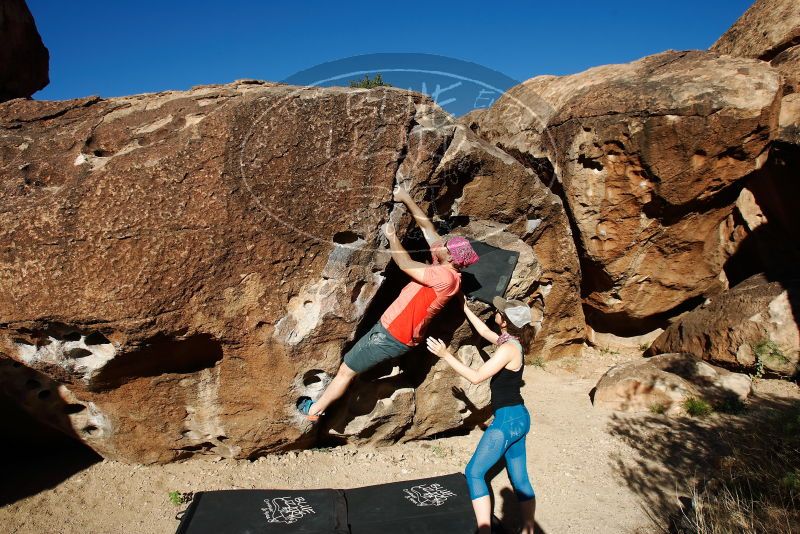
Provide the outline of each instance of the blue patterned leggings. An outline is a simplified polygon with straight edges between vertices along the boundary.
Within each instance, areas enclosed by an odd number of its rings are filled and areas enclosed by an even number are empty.
[[[504,456],[509,478],[519,501],[534,499],[535,494],[528,477],[526,459],[525,438],[530,428],[530,415],[523,404],[497,409],[493,421],[483,435],[465,471],[471,499],[476,499],[490,494],[485,478],[489,470]]]

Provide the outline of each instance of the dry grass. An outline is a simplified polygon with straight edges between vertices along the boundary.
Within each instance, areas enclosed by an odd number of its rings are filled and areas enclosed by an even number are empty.
[[[702,484],[692,488],[690,505],[686,507],[672,525],[672,532],[699,534],[756,533],[795,534],[800,532],[800,440],[800,405],[796,404],[784,410],[776,410],[766,413],[751,431],[730,443],[732,453],[719,459],[717,473]]]
[[[643,506],[652,521],[650,532],[674,534],[716,534],[741,533],[800,534],[800,401],[770,396],[752,399],[745,410],[730,410],[738,413],[713,412],[704,417],[667,417],[655,414],[611,417],[610,434],[621,439],[638,453],[633,458],[615,457],[617,472],[641,498]]]

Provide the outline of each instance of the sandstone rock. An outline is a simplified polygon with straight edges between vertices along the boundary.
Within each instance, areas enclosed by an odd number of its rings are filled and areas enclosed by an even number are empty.
[[[137,462],[161,462],[202,454],[244,458],[309,445],[317,436],[294,408],[298,395],[318,395],[357,329],[371,326],[404,280],[392,273],[379,229],[383,221],[396,216],[405,228],[413,225],[390,200],[393,183],[402,182],[432,212],[453,225],[498,224],[495,234],[527,253],[511,286],[516,296],[543,297],[552,340],[540,346],[556,355],[584,339],[577,285],[579,270],[562,206],[533,173],[463,128],[421,95],[393,89],[302,88],[246,81],[234,84],[105,100],[92,98],[61,102],[12,101],[0,106],[0,185],[5,204],[0,212],[0,348],[0,387],[33,415],[81,439],[108,458]],[[381,443],[464,425],[464,402],[428,376],[434,361],[406,359],[398,375],[365,377],[353,390],[354,404],[342,403],[328,415],[342,437]],[[463,316],[452,313],[441,329],[464,332]],[[429,403],[433,389],[443,400]]]
[[[733,26],[712,45],[711,50],[720,53],[769,61],[784,50],[800,44],[800,10],[795,0],[757,0],[736,22]]]
[[[800,335],[796,318],[800,304],[800,283],[796,280],[770,280],[761,274],[750,278],[727,291],[713,297],[704,305],[680,317],[654,342],[646,354],[657,354],[663,352],[686,352],[708,361],[741,369],[754,373],[762,366],[765,370],[787,376],[797,373],[800,348]]]
[[[552,184],[557,192],[561,187],[576,229],[583,276],[583,293],[594,323],[628,335],[653,329],[653,320],[696,298],[725,288],[723,266],[746,233],[730,218],[738,187],[767,160],[771,130],[777,125],[781,94],[781,77],[764,62],[700,52],[665,52],[629,64],[598,67],[579,74],[561,77],[541,76],[527,81],[509,91],[477,119],[476,132],[534,169],[552,162],[559,181]]]
[[[787,93],[796,93],[800,92],[800,45],[788,49],[777,55],[770,63],[775,68],[784,76],[784,91]]]
[[[777,140],[800,145],[800,115],[796,98],[792,93],[800,92],[800,10],[795,0],[757,0],[737,22],[711,47],[712,51],[735,56],[759,59],[767,61],[781,73],[784,79],[784,92],[788,94],[782,102],[778,129],[773,136]]]
[[[294,419],[294,401],[320,373],[336,370],[344,347],[381,283],[381,272],[389,258],[380,249],[379,225],[388,215],[393,181],[421,96],[399,91],[322,90],[249,83],[105,100],[91,99],[63,102],[12,101],[0,107],[3,206],[0,236],[2,352],[67,388],[75,400],[61,402],[86,407],[76,415],[42,405],[37,413],[43,418],[55,416],[106,457],[139,462],[166,461],[202,452],[242,457],[309,442],[314,436]],[[97,414],[90,424],[75,419],[84,412]],[[22,379],[12,374],[4,376],[4,384]]]
[[[751,381],[747,376],[727,371],[704,362],[689,354],[669,353],[617,365],[608,370],[599,381],[594,391],[593,404],[621,411],[645,411],[658,408],[669,414],[681,413],[683,402],[690,397],[702,398],[713,403],[719,403],[733,397],[742,401],[749,396],[751,389]]]
[[[24,0],[3,0],[0,4],[0,42],[4,43],[0,49],[0,102],[15,98],[28,97],[48,84],[49,52],[42,42],[33,18]]]
[[[543,329],[527,355],[528,361],[536,357],[553,358],[576,353],[585,335],[577,284],[579,270],[575,251],[570,239],[569,227],[560,202],[533,173],[505,154],[475,137],[463,128],[445,121],[439,130],[412,131],[412,139],[419,138],[419,144],[413,143],[398,175],[424,177],[417,194],[424,204],[423,189],[440,202],[429,207],[446,218],[460,217],[467,213],[472,222],[452,229],[451,234],[476,238],[496,247],[518,251],[520,255],[506,293],[507,297],[542,303],[544,311]],[[341,412],[325,423],[327,435],[357,443],[416,439],[482,423],[490,416],[488,384],[472,385],[421,346],[397,361],[394,368],[387,364],[358,378],[357,386],[343,398]],[[481,349],[486,343],[465,323],[459,306],[452,302],[432,324],[428,334],[448,340],[451,349],[468,365],[476,367],[493,352],[492,348]],[[412,418],[400,406],[411,402],[408,398],[392,396],[401,389],[415,391]],[[426,153],[444,153],[438,165],[419,155],[414,146],[425,146]],[[473,309],[489,320],[491,307],[472,302]],[[376,299],[376,319],[385,307],[379,295]],[[449,139],[450,143],[444,152],[438,148],[442,139]],[[385,288],[390,299],[396,295],[398,288]],[[515,196],[515,192],[525,191],[525,197]]]

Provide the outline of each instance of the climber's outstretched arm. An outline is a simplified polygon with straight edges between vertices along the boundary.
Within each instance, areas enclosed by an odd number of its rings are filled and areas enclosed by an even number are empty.
[[[393,191],[393,196],[395,201],[404,203],[422,231],[427,242],[430,246],[437,241],[441,240],[441,236],[437,233],[434,225],[422,210],[414,201],[406,190],[398,184]]]
[[[390,221],[383,225],[383,232],[389,243],[390,251],[392,258],[401,270],[418,283],[423,284],[424,272],[428,265],[424,263],[418,262],[413,260],[404,248],[396,234],[394,226]]]

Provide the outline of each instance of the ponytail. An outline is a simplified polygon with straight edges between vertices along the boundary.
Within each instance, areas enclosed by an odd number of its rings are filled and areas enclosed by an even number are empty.
[[[507,320],[506,331],[512,336],[518,339],[523,349],[523,355],[528,353],[529,349],[535,338],[537,332],[532,325],[528,324],[520,328],[517,327]]]

